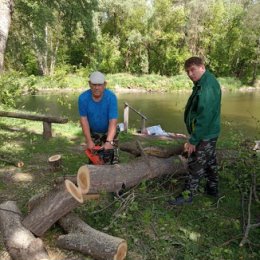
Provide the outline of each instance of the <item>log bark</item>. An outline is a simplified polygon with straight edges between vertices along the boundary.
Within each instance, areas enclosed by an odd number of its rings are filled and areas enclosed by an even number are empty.
[[[22,223],[27,228],[33,233],[38,236],[42,236],[58,219],[65,215],[78,206],[83,202],[83,198],[80,189],[74,184],[69,180],[65,180],[65,184],[58,186],[47,194],[39,204],[34,208],[32,210],[25,218]]]
[[[175,174],[186,171],[183,166],[183,165],[178,157],[172,157],[165,159],[148,156],[144,158],[141,157],[127,164],[111,165],[85,165],[79,168],[78,175],[80,172],[85,173],[85,187],[84,193],[99,193],[104,191],[109,192],[117,192],[124,188],[129,188],[139,184],[142,180],[149,179],[168,174]],[[77,176],[70,176],[69,178],[73,183],[77,183]],[[56,183],[63,181],[63,177],[56,179]]]
[[[111,236],[102,232],[96,230],[91,227],[74,214],[70,213],[59,220],[59,224],[63,227],[65,231],[69,232],[69,234],[63,235],[58,238],[57,245],[62,248],[71,250],[75,250],[88,255],[98,260],[121,260],[125,259],[127,252],[127,244],[125,240],[120,238]]]
[[[4,243],[7,250],[13,260],[48,260],[49,257],[45,248],[44,248],[42,240],[34,237],[32,233],[24,227],[21,223],[21,213],[14,201],[8,201],[0,204],[0,227],[1,233],[3,237]]]

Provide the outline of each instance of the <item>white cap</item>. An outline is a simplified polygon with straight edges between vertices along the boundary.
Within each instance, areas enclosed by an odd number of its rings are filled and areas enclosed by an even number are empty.
[[[100,72],[98,71],[93,72],[90,76],[89,79],[92,84],[104,84],[105,80],[105,78],[104,74],[103,74]]]

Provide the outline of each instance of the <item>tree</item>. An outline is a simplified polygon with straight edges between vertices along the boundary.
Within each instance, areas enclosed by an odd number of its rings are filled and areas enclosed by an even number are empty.
[[[0,73],[3,71],[4,67],[4,57],[9,30],[11,22],[11,18],[13,10],[13,0],[0,0]]]

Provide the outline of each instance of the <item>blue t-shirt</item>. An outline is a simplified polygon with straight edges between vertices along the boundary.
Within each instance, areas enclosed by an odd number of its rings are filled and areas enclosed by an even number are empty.
[[[90,127],[92,132],[102,133],[106,133],[108,130],[109,120],[118,118],[118,113],[117,98],[115,94],[111,91],[106,89],[104,90],[102,99],[98,102],[94,101],[92,97],[92,92],[90,88],[79,96],[78,103],[79,113],[81,117],[87,117]]]

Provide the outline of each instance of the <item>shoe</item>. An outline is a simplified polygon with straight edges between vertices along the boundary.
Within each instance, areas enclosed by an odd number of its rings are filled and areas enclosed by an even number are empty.
[[[173,200],[169,200],[168,203],[171,205],[176,206],[180,206],[186,204],[191,204],[193,202],[193,198],[190,194],[188,197],[183,197],[183,195],[178,196],[176,199]]]

